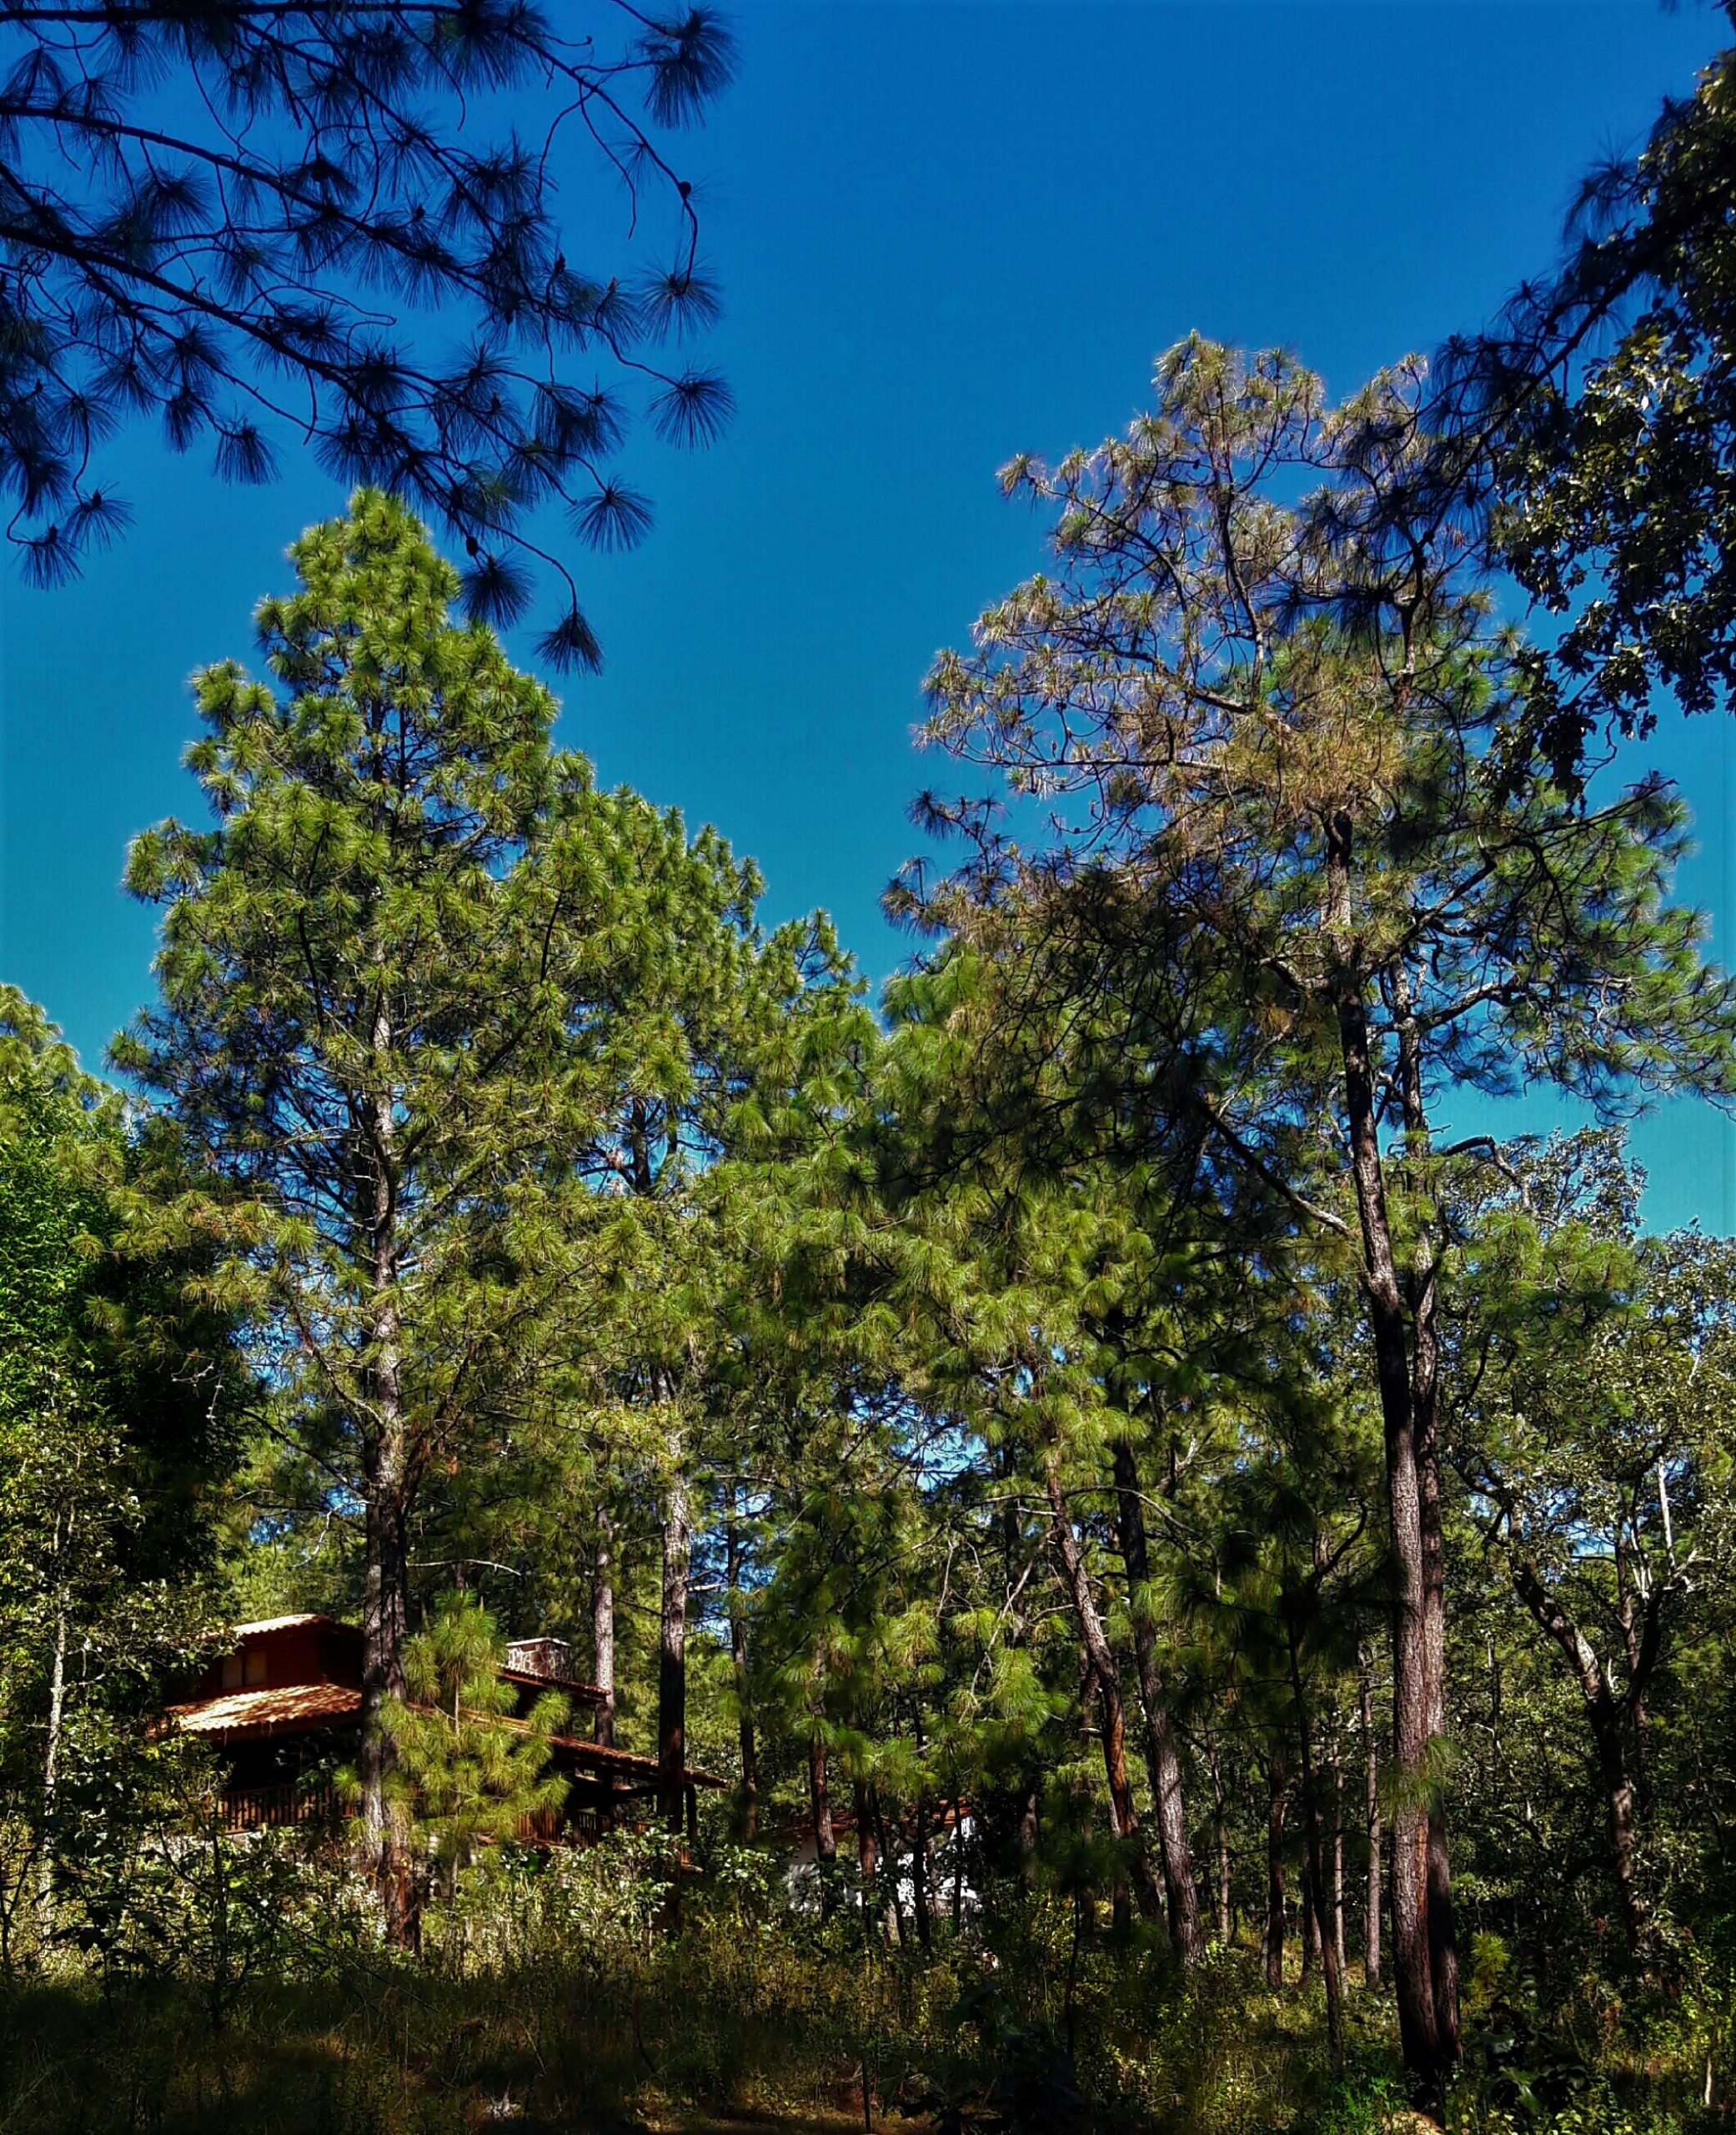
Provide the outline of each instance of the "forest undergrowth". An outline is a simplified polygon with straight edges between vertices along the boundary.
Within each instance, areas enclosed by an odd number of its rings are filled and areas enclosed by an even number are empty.
[[[1162,1937],[1114,1925],[1061,1890],[985,1908],[960,1931],[936,1921],[926,1949],[866,1931],[848,1878],[830,1917],[790,1888],[770,1851],[727,1847],[675,1892],[660,1845],[624,1834],[588,1856],[493,1855],[464,1875],[454,1901],[429,1909],[424,1949],[414,1960],[384,1947],[365,1893],[339,1860],[311,1861],[283,1846],[228,1847],[226,1922],[218,1932],[193,1880],[179,1916],[102,1959],[24,1962],[0,1993],[0,2129],[6,2135],[206,2135],[242,2127],[262,2135],[436,2135],[496,2123],[528,2130],[906,2129],[912,2135],[1152,2129],[1186,2135],[1357,2135],[1429,2127],[1407,2108],[1390,2002],[1352,1981],[1342,2065],[1333,2068],[1317,1981],[1266,1987],[1252,1948],[1221,1949],[1184,1978]],[[1625,2004],[1590,1976],[1577,1988],[1519,1978],[1497,1937],[1479,1937],[1467,1988],[1469,2050],[1446,2117],[1456,2135],[1688,2135],[1728,2124],[1707,2072],[1727,2066],[1736,2012],[1728,1970],[1700,1957]]]

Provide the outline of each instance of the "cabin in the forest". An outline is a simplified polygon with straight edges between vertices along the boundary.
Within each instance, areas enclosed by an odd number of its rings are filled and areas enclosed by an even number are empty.
[[[355,1760],[362,1705],[363,1637],[360,1627],[318,1614],[300,1613],[238,1625],[230,1648],[211,1663],[192,1698],[169,1707],[166,1717],[176,1728],[208,1741],[230,1761],[223,1806],[230,1829],[248,1831],[331,1821],[339,1813],[333,1772]],[[532,1842],[591,1840],[615,1824],[640,1818],[658,1784],[655,1761],[565,1733],[552,1740],[552,1762],[569,1784],[564,1808],[523,1835]],[[575,1717],[604,1705],[605,1693],[574,1678],[567,1647],[559,1640],[539,1638],[510,1643],[499,1675],[515,1693],[517,1716],[490,1716],[486,1724],[521,1729],[532,1705],[549,1690],[569,1698]],[[684,1775],[689,1836],[696,1821],[696,1789],[726,1784],[712,1775],[689,1769]]]

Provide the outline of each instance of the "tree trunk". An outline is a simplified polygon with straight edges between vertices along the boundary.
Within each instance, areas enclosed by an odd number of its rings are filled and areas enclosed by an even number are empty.
[[[1434,1987],[1433,1948],[1451,1936],[1451,1918],[1432,1919],[1436,1867],[1427,1811],[1417,1805],[1427,1779],[1435,1685],[1432,1680],[1430,1605],[1404,1303],[1395,1262],[1377,1128],[1376,1078],[1362,982],[1354,968],[1349,869],[1354,831],[1348,815],[1339,813],[1327,823],[1327,924],[1333,954],[1331,992],[1339,1034],[1353,1180],[1363,1252],[1361,1283],[1369,1319],[1382,1419],[1392,1560],[1395,1766],[1402,1801],[1394,1836],[1394,1968],[1404,2067],[1419,2092],[1432,2102],[1440,2099],[1454,2048],[1442,2036]],[[1437,1870],[1446,1872],[1443,1833]]]
[[[1035,1886],[1039,1833],[1040,1796],[1037,1789],[1032,1786],[1027,1789],[1021,1804],[1018,1827],[1018,1851],[1021,1886],[1028,1890]]]
[[[1343,1806],[1343,1781],[1338,1711],[1335,1700],[1332,1712],[1328,1740],[1329,1766],[1332,1785],[1332,1936],[1340,1979],[1344,1977],[1347,1969],[1345,1883],[1345,1841]]]
[[[680,1469],[678,1447],[676,1469],[669,1487],[663,1522],[659,1682],[658,1801],[660,1814],[670,1830],[679,1835],[682,1828],[685,1806],[685,1635],[692,1540],[692,1517],[689,1484]]]
[[[1433,1229],[1428,1220],[1419,1220],[1406,1285],[1412,1324],[1412,1404],[1422,1551],[1422,1645],[1426,1679],[1425,1716],[1428,1741],[1440,1741],[1446,1734],[1446,1636],[1444,1526],[1440,1469],[1438,1287]],[[1437,1789],[1431,1789],[1426,1816],[1426,1911],[1438,2061],[1443,2071],[1458,2059],[1460,2048],[1458,1965],[1444,1806]],[[1408,976],[1402,963],[1394,971],[1394,998],[1398,1012],[1399,1062],[1407,1168],[1422,1163],[1429,1153],[1430,1137],[1423,1101],[1420,1049],[1412,1009]],[[1420,1199],[1428,1188],[1420,1176],[1412,1180],[1412,1192]]]
[[[42,1836],[37,1871],[38,1920],[43,1952],[47,1952],[55,1929],[55,1888],[58,1849],[58,1837],[60,1753],[64,1721],[68,1615],[65,1590],[63,1587],[56,1612],[54,1643],[51,1663],[46,1745],[43,1766]],[[59,1516],[56,1517],[56,1557],[59,1556]]]
[[[1187,1831],[1181,1768],[1168,1708],[1167,1691],[1157,1659],[1156,1632],[1145,1599],[1150,1575],[1147,1535],[1136,1461],[1131,1448],[1122,1440],[1114,1450],[1118,1542],[1126,1571],[1137,1672],[1145,1726],[1146,1762],[1155,1811],[1170,1939],[1186,1968],[1197,1962],[1202,1947],[1198,1904]]]
[[[605,1510],[599,1507],[592,1595],[592,1622],[594,1648],[594,1684],[604,1695],[593,1716],[593,1739],[597,1745],[607,1747],[615,1744],[616,1711],[615,1685],[615,1613],[612,1525]]]
[[[1649,1943],[1651,1923],[1637,1877],[1638,1825],[1636,1795],[1625,1752],[1625,1706],[1638,1692],[1643,1695],[1658,1645],[1654,1632],[1642,1640],[1638,1663],[1643,1672],[1630,1678],[1627,1699],[1615,1698],[1589,1641],[1543,1582],[1533,1565],[1522,1559],[1514,1566],[1513,1582],[1517,1593],[1541,1629],[1559,1649],[1576,1680],[1593,1736],[1604,1804],[1612,1876],[1615,1883],[1628,1950],[1636,1959],[1643,1956]]]
[[[854,1809],[857,1840],[858,1870],[863,1888],[865,1906],[868,1903],[874,1886],[879,1860],[879,1848],[873,1820],[871,1793],[868,1785],[860,1779],[852,1781]]]
[[[419,1927],[417,1889],[399,1822],[387,1796],[394,1758],[384,1717],[389,1702],[406,1697],[404,1649],[408,1633],[409,1486],[402,1431],[374,1438],[364,1449],[364,1565],[363,1603],[363,1689],[359,1762],[364,1833],[390,1945],[401,1949],[415,1946]]]
[[[1327,1869],[1323,1814],[1313,1756],[1310,1717],[1303,1686],[1297,1630],[1293,1615],[1287,1614],[1286,1625],[1299,1755],[1305,1859],[1305,1898],[1312,1926],[1312,1939],[1322,1970],[1325,1988],[1329,2050],[1335,2066],[1342,2064],[1343,2052],[1342,1975],[1327,1904]]]
[[[737,1821],[739,1835],[745,1842],[752,1843],[757,1836],[757,1769],[755,1722],[749,1675],[745,1600],[740,1585],[742,1555],[740,1532],[735,1516],[735,1490],[730,1491],[730,1515],[725,1530],[726,1570],[733,1683],[737,1705],[741,1782]]]
[[[1268,1771],[1268,1808],[1267,1830],[1267,1906],[1263,1945],[1266,1979],[1269,1987],[1277,1990],[1282,1987],[1285,1928],[1284,1902],[1286,1796],[1287,1777],[1282,1741],[1274,1741]]]
[[[397,1286],[399,1240],[397,1128],[391,1097],[375,1089],[362,1103],[371,1323],[364,1375],[369,1412],[364,1421],[364,1558],[363,1610],[364,1650],[359,1765],[364,1826],[390,1945],[414,1947],[419,1929],[418,1893],[399,1824],[386,1797],[394,1752],[384,1721],[388,1702],[405,1695],[403,1652],[408,1632],[409,1525],[414,1493],[409,1429],[403,1399],[401,1309]],[[394,1036],[383,982],[370,1031],[377,1073],[383,1073]]]
[[[1071,1527],[1060,1482],[1058,1456],[1051,1452],[1047,1464],[1047,1492],[1051,1510],[1053,1543],[1079,1628],[1087,1662],[1102,1711],[1102,1747],[1115,1836],[1126,1846],[1141,1914],[1149,1918],[1157,1917],[1163,1903],[1141,1841],[1139,1821],[1126,1767],[1124,1708],[1118,1670],[1091,1586],[1082,1553]]]
[[[829,1916],[833,1909],[836,1846],[830,1798],[827,1751],[816,1715],[809,1738],[808,1764],[811,1819],[823,1912]]]
[[[1221,1777],[1217,1752],[1214,1744],[1211,1752],[1216,1863],[1217,1937],[1221,1948],[1229,1949],[1233,1939],[1232,1905],[1232,1881],[1227,1806]]]
[[[1366,1894],[1364,1967],[1365,1986],[1372,1989],[1379,1986],[1382,1970],[1382,1878],[1377,1743],[1373,1721],[1371,1672],[1365,1662],[1359,1670],[1360,1717],[1365,1746],[1365,1816],[1367,1852]]]

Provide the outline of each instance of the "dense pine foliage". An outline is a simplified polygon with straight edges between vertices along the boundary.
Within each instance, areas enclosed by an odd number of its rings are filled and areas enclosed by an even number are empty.
[[[1539,2130],[1685,2135],[1726,2124],[1736,2092],[1736,1253],[1699,1229],[1653,1235],[1624,1123],[1665,1095],[1736,1098],[1736,991],[1674,887],[1687,813],[1635,748],[1658,681],[1716,704],[1732,652],[1718,540],[1733,437],[1722,351],[1730,68],[1717,68],[1606,199],[1615,222],[1444,371],[1407,361],[1338,405],[1295,359],[1187,339],[1158,359],[1150,406],[1123,436],[1002,477],[1045,518],[1045,561],[933,665],[926,741],[967,787],[917,804],[927,850],[888,891],[914,952],[876,1006],[824,916],[768,927],[752,863],[554,744],[554,699],[496,640],[476,578],[443,558],[395,462],[289,550],[295,584],[257,611],[258,670],[225,661],[196,677],[198,815],[136,839],[126,882],[160,917],[154,994],[96,1080],[16,992],[0,1009],[0,2128],[605,2127],[737,2107],[929,2127]],[[162,1716],[238,1620],[305,1609],[362,1626],[359,1751],[327,1774],[347,1816],[324,1832],[227,1831],[223,1761]],[[483,8],[461,52],[439,7],[394,61],[354,8],[317,36],[296,9],[238,8],[140,20],[206,68],[297,38],[297,68],[368,64],[408,82],[557,63],[536,11]],[[563,1801],[551,1746],[580,1728],[655,1773],[633,1816],[593,1848],[528,1843]],[[680,116],[726,72],[728,46],[700,10],[635,46],[656,117]],[[504,1640],[565,1640],[597,1705],[547,1696],[513,1724]],[[1526,635],[1497,610],[1504,560],[1548,608],[1599,580],[1563,633]],[[1518,1098],[1544,1090],[1577,1107],[1578,1130],[1528,1133]],[[1593,313],[1627,337],[1587,367],[1578,344]]]

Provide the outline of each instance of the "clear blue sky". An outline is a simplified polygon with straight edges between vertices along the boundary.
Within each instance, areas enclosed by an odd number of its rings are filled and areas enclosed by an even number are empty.
[[[618,780],[717,825],[764,867],[772,917],[824,904],[876,980],[908,952],[878,915],[879,892],[916,842],[904,810],[934,766],[909,747],[930,657],[1039,560],[1040,525],[998,497],[993,471],[1012,451],[1095,442],[1139,409],[1155,352],[1192,328],[1243,343],[1285,342],[1342,391],[1380,363],[1485,319],[1517,279],[1549,260],[1576,174],[1603,151],[1635,143],[1667,93],[1685,89],[1727,26],[1708,6],[1497,4],[1058,4],[748,0],[738,8],[742,76],[688,159],[705,183],[705,243],[728,305],[713,351],[735,389],[740,415],[722,445],[689,459],[640,445],[628,471],[656,500],[657,533],[631,558],[580,566],[610,664],[602,679],[566,682],[561,736]],[[193,726],[186,680],[205,661],[249,651],[253,603],[286,584],[285,544],[342,497],[308,465],[266,490],[227,490],[142,440],[123,451],[136,528],[75,587],[49,594],[0,585],[0,973],[43,1002],[91,1062],[148,992],[153,919],[117,887],[128,836],[197,797],[178,761]],[[1736,1228],[1732,1129],[1700,1108],[1679,1103],[1638,1131],[1653,1221]],[[1728,726],[1670,719],[1647,755],[1682,780],[1704,846],[1683,887],[1720,920],[1730,914]],[[1550,1123],[1537,1107],[1503,1116],[1510,1128]]]

